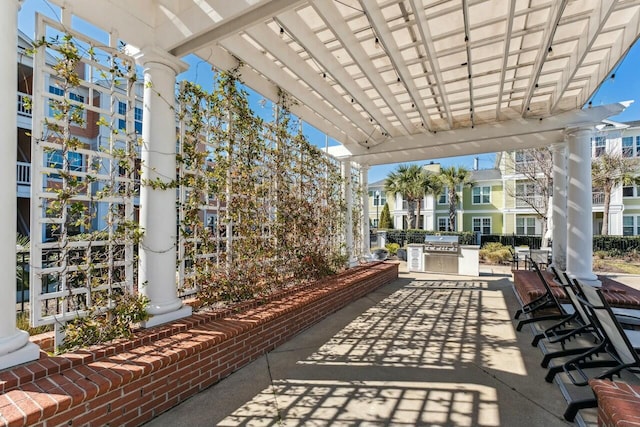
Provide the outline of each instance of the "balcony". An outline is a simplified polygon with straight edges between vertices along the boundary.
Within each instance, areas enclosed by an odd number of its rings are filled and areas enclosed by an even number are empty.
[[[31,164],[27,162],[17,162],[17,166],[16,170],[17,176],[17,185],[30,186],[31,182],[30,172]]]
[[[604,193],[602,192],[596,192],[592,193],[592,205],[596,206],[597,205],[604,205]]]
[[[18,91],[17,98],[17,110],[19,116],[28,117],[32,117],[32,111],[30,106],[32,100],[32,96]]]
[[[516,201],[515,199],[516,208],[534,208],[538,209],[543,208],[545,201],[542,196],[537,195],[529,196],[524,196],[516,195]]]

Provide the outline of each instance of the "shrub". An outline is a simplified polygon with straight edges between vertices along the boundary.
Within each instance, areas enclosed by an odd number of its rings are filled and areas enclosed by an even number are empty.
[[[596,251],[595,253],[594,251],[594,256],[595,256],[599,259],[604,259],[607,255],[607,251]]]
[[[400,247],[400,245],[396,243],[389,243],[385,245],[385,246],[388,251],[390,255],[396,255],[398,250]]]
[[[480,259],[488,262],[495,263],[500,263],[509,262],[512,258],[512,253],[508,247],[498,242],[489,242],[482,247],[479,252]]]

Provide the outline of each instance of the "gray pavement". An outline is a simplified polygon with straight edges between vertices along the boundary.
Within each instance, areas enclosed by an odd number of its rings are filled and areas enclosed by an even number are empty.
[[[402,273],[398,280],[355,302],[298,335],[288,342],[222,381],[148,423],[148,427],[174,426],[388,426],[438,425],[443,426],[554,426],[571,425],[562,419],[565,402],[557,386],[544,382],[544,371],[539,365],[541,353],[530,345],[531,336],[528,332],[516,333],[512,316],[517,305],[508,268],[484,267],[480,278],[419,273]]]

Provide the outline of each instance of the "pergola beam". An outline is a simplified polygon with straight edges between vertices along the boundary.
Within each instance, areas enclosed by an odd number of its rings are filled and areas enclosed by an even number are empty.
[[[414,161],[418,160],[502,151],[507,147],[510,151],[515,148],[528,148],[542,146],[557,142],[544,136],[549,133],[561,133],[570,128],[596,124],[608,117],[621,113],[630,104],[625,102],[566,112],[541,120],[537,118],[520,118],[501,122],[477,125],[474,129],[468,128],[440,131],[435,134],[425,134],[393,138],[385,149],[374,147],[360,154],[355,154],[353,158],[371,165],[400,162],[410,160]],[[436,157],[431,157],[436,153],[441,153]]]
[[[171,49],[170,53],[178,57],[184,56],[197,50],[236,34],[259,23],[263,23],[269,20],[273,17],[283,12],[306,2],[306,0],[264,0],[246,9],[232,17],[223,20],[218,24],[203,33],[195,35],[186,39],[180,44]]]

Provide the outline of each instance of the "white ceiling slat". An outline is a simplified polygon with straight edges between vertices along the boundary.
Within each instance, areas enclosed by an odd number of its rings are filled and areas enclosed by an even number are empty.
[[[367,54],[346,23],[344,19],[332,2],[320,1],[316,0],[312,4],[315,10],[323,19],[326,24],[331,30],[341,41],[344,47],[360,68],[376,90],[403,126],[405,131],[409,133],[414,133],[415,129],[410,120],[408,120],[385,82]]]
[[[243,30],[262,22],[266,21],[287,9],[296,7],[301,4],[306,3],[306,0],[263,0],[248,8],[232,17],[225,19],[204,32],[185,39],[181,43],[170,50],[170,53],[179,57],[186,55],[208,45],[238,33]]]
[[[261,73],[262,74],[292,96],[296,98],[330,122],[335,126],[342,129],[352,142],[358,143],[366,140],[367,135],[357,128],[325,103],[313,95],[308,89],[292,79],[279,67],[265,55],[255,50],[252,45],[239,36],[232,36],[219,43],[235,56]]]
[[[328,71],[335,79],[336,83],[342,86],[352,99],[356,102],[382,127],[384,131],[392,136],[396,136],[397,133],[392,125],[361,87],[355,83],[353,76],[349,73],[327,49],[325,45],[317,37],[300,19],[296,12],[290,11],[278,16],[277,20],[285,30],[285,33],[293,37],[296,42],[306,49],[307,53],[314,58],[323,69]]]
[[[367,8],[367,4],[364,1],[360,0],[361,7],[365,10],[373,28],[380,41],[400,78],[402,84],[405,88],[420,116],[425,130],[433,131],[435,126],[421,99],[416,98],[418,91],[415,85],[413,78],[404,64],[403,58],[384,17],[379,7],[371,7]]]
[[[381,135],[372,123],[360,114],[341,96],[327,83],[327,79],[308,66],[308,63],[293,53],[284,41],[264,24],[260,24],[245,31],[264,48],[269,50],[270,54],[282,63],[325,99],[330,100],[332,105],[346,118],[355,124],[368,137],[359,142],[368,143],[366,139],[370,138],[374,140],[378,139]],[[296,92],[291,94],[296,96]]]
[[[527,90],[525,96],[522,108],[522,114],[526,115],[529,108],[538,79],[541,70],[547,57],[549,48],[551,47],[555,31],[569,0],[559,0],[551,2],[549,14],[543,34],[543,40],[539,47],[538,55],[537,55]]]
[[[462,0],[462,8],[464,24],[465,41],[467,62],[468,80],[469,102],[470,117],[471,127],[473,128],[475,124],[474,117],[474,102],[473,79],[473,73],[472,69],[473,63],[470,44],[470,36],[469,13],[468,0]]]
[[[629,49],[637,39],[640,32],[640,6],[631,16],[625,30],[611,47],[606,58],[605,64],[601,65],[596,76],[591,75],[588,80],[587,87],[581,92],[580,105],[586,103],[596,90],[608,76],[610,72],[621,60]]]
[[[504,87],[510,48],[510,45],[512,37],[513,24],[515,7],[515,2],[509,2],[509,9],[507,23],[506,33],[504,37],[504,48],[502,62],[502,66],[500,72],[500,78],[498,90],[498,99],[496,103],[495,116],[497,121],[501,121],[501,108],[504,91]]]
[[[551,113],[555,110],[570,82],[574,77],[581,66],[601,30],[614,9],[615,4],[615,0],[601,0],[598,1],[588,21],[587,30],[581,33],[577,43],[576,48],[572,50],[569,60],[563,70],[560,78],[557,82],[551,107]],[[605,73],[609,71],[609,67],[601,67],[606,69]]]
[[[332,124],[328,126],[328,120],[315,111],[311,109],[309,105],[301,102],[290,103],[289,108],[291,112],[304,121],[321,130],[336,141],[347,141],[348,145],[349,138],[343,129]],[[241,68],[241,76],[242,82],[271,101],[275,103],[279,102],[279,87],[266,79],[252,68],[246,65]],[[216,69],[230,71],[238,66],[238,60],[222,48],[217,46],[211,46],[195,52],[196,55],[205,60],[211,61]]]
[[[422,0],[410,0],[411,7],[416,18],[416,22],[425,48],[427,59],[429,63],[431,71],[435,79],[441,104],[444,108],[449,129],[453,129],[453,120],[451,110],[447,98],[447,94],[444,87],[442,74],[440,68],[436,55],[436,51],[427,20],[425,11],[422,5]]]

